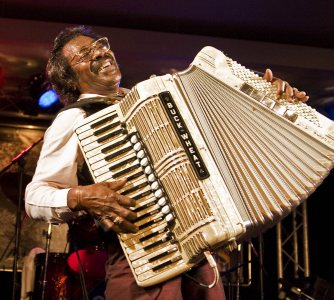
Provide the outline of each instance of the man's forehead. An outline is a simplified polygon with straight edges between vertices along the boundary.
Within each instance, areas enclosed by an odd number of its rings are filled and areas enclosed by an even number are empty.
[[[86,36],[78,36],[69,41],[64,47],[63,50],[64,55],[68,55],[72,54],[73,55],[79,51],[81,49],[90,45],[94,40],[93,38]]]

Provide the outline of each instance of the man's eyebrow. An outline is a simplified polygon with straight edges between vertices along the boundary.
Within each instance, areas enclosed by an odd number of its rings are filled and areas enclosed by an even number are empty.
[[[91,44],[89,44],[89,45],[81,47],[78,51],[78,52],[82,52],[80,51],[85,50],[89,49]]]

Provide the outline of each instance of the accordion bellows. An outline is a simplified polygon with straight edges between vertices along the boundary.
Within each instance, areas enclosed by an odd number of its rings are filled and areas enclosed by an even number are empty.
[[[283,99],[275,100],[275,87],[254,73],[226,56],[215,48],[205,47],[198,54],[188,69],[171,75],[157,76],[137,84],[121,102],[98,112],[85,119],[76,130],[80,146],[94,181],[100,182],[128,177],[128,184],[119,192],[136,199],[137,225],[140,231],[135,234],[119,234],[119,240],[139,286],[148,286],[162,282],[185,272],[202,260],[204,252],[225,245],[233,245],[259,233],[278,222],[309,196],[321,183],[333,167],[334,157],[334,123],[304,103],[290,103]]]

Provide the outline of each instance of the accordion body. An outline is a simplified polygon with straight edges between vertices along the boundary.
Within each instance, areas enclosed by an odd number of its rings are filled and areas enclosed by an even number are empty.
[[[276,100],[276,88],[251,71],[226,56],[215,48],[205,47],[197,55],[187,70],[170,75],[156,76],[137,84],[121,102],[100,111],[88,117],[77,127],[76,132],[80,146],[95,183],[128,177],[128,182],[119,192],[136,200],[135,211],[138,217],[135,223],[140,230],[135,234],[119,234],[119,240],[139,286],[150,286],[167,280],[189,270],[204,258],[203,252],[222,246],[233,246],[242,241],[258,234],[277,223],[308,197],[321,183],[333,167],[334,155],[334,123],[304,103],[291,103],[283,99]]]

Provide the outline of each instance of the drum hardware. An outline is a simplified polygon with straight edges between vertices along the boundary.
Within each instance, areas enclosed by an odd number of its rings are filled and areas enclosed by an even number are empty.
[[[221,270],[220,274],[223,281],[224,286],[226,286],[226,291],[227,299],[231,299],[240,300],[240,291],[242,287],[249,287],[252,283],[252,262],[253,264],[252,252],[258,261],[259,256],[253,245],[251,241],[250,241],[245,241],[237,246],[237,248],[231,251],[225,247],[218,248],[216,251],[216,258]]]
[[[68,235],[70,247],[70,254],[68,258],[68,264],[71,270],[79,275],[80,269],[80,263],[86,278],[104,279],[105,275],[104,266],[107,259],[107,255],[102,237],[99,232],[99,228],[97,227],[94,219],[88,216],[82,216],[70,223],[69,228]]]
[[[40,253],[36,255],[35,260],[36,269],[35,276],[35,283],[32,300],[41,300],[43,296],[45,299],[50,300],[71,299],[71,293],[70,276],[68,268],[66,262],[67,257],[67,253],[61,253],[49,252],[49,254],[44,253]],[[47,270],[44,270],[45,264],[47,258]],[[44,282],[47,282],[43,291],[43,287]]]
[[[304,297],[304,299],[315,300],[314,298],[303,292],[304,291],[297,287],[292,287],[291,290],[292,293],[296,294],[299,298]]]
[[[73,222],[68,224],[69,226],[68,234],[68,238],[70,243],[70,248],[72,248],[73,252],[67,260],[67,265],[75,272],[79,274],[80,285],[82,292],[82,300],[89,300],[88,290],[86,284],[85,276],[84,267],[82,260],[83,256],[82,255],[82,250],[78,249],[83,245],[80,242],[81,237],[87,237],[87,232],[89,236],[88,240],[91,238],[90,233],[95,232],[93,229],[93,220],[85,216]]]
[[[288,280],[282,279],[284,278],[279,278],[278,281],[281,287],[278,293],[278,299],[286,300],[290,299],[309,300],[321,299],[325,299],[322,294],[318,299],[315,295],[314,296],[314,293],[313,280],[310,280],[310,278],[296,278]],[[313,295],[311,297],[310,293],[312,293]]]
[[[22,204],[24,185],[24,174],[25,160],[24,158],[30,151],[33,148],[43,140],[43,137],[38,140],[22,151],[22,152],[12,159],[10,163],[0,171],[0,177],[13,165],[17,163],[19,170],[19,182],[18,180],[19,185],[18,189],[17,206],[16,213],[15,236],[14,256],[13,265],[13,279],[12,296],[12,300],[15,300],[18,290],[17,268],[19,252],[20,241],[21,231],[21,225],[22,217],[21,213],[22,209]]]
[[[104,267],[107,259],[107,254],[105,250],[101,247],[97,246],[87,247],[88,248],[78,250],[68,256],[67,262],[71,270],[79,274],[80,272],[80,264],[85,276],[90,278],[97,279],[103,279],[105,276],[105,271]]]
[[[75,249],[75,253],[78,263],[79,271],[79,275],[80,283],[82,290],[82,294],[83,300],[89,300],[88,292],[87,290],[85,278],[83,269],[82,264],[78,250],[79,249]]]
[[[72,272],[78,275],[83,295],[84,299],[91,299],[92,287],[92,283],[98,281],[104,282],[105,272],[105,263],[107,259],[107,254],[104,247],[104,243],[94,219],[87,215],[78,218],[69,223],[68,237],[70,253],[67,259],[67,265]]]

